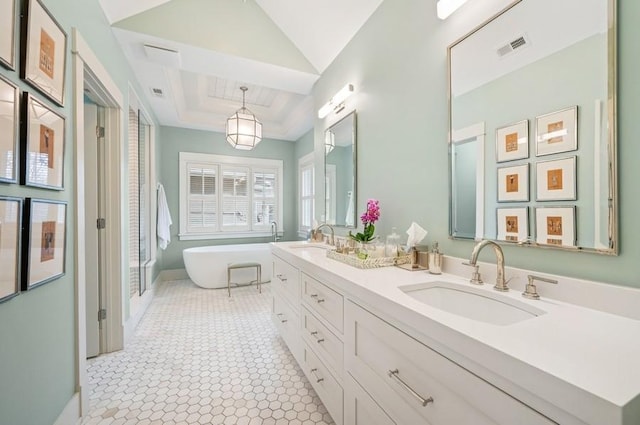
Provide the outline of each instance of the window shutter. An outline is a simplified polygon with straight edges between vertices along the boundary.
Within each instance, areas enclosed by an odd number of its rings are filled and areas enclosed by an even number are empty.
[[[199,165],[195,164],[188,167],[189,186],[188,205],[188,229],[195,232],[202,231],[216,231],[218,223],[217,216],[216,167]]]
[[[222,223],[222,230],[232,231],[245,230],[249,230],[249,193],[248,186],[249,170],[246,168],[228,168],[224,167],[222,173],[223,179],[222,214],[223,212]]]
[[[313,164],[308,164],[301,167],[300,172],[300,230],[309,230],[312,226],[312,222],[315,214],[314,207],[314,169]]]
[[[265,229],[270,228],[270,223],[277,220],[278,215],[277,206],[277,195],[278,191],[277,182],[277,170],[256,170],[253,174],[253,229]]]

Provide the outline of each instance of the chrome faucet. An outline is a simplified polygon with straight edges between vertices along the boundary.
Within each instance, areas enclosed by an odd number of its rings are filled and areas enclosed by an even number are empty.
[[[485,246],[490,245],[493,247],[497,260],[497,272],[496,283],[493,288],[499,291],[508,291],[509,289],[505,280],[504,261],[504,255],[500,246],[496,243],[490,240],[483,240],[474,247],[468,264],[475,267],[474,277],[472,279],[472,283],[482,283],[479,277],[477,262],[477,259],[480,252]],[[480,282],[473,282],[476,278]]]
[[[271,233],[273,238],[273,242],[277,242],[281,239],[278,235],[278,226],[276,221],[272,221],[271,224]]]
[[[331,233],[329,241],[329,244],[333,246],[334,244],[335,246],[335,238],[334,229],[331,225],[327,223],[324,223],[315,228],[314,231],[317,234],[323,227],[327,227],[330,229]]]

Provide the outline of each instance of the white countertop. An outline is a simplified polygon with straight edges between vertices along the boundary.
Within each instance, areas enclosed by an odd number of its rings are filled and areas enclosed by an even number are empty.
[[[328,258],[325,250],[312,246],[306,247],[298,241],[272,244],[273,252],[285,260],[294,261],[305,271],[320,273],[343,292],[364,302],[371,308],[383,313],[392,324],[403,325],[411,330],[411,335],[427,337],[430,346],[466,368],[499,386],[502,382],[516,384],[508,390],[522,390],[577,416],[588,423],[622,423],[623,416],[628,420],[640,414],[640,321],[550,299],[528,300],[521,296],[521,291],[497,292],[488,284],[474,288],[507,297],[543,310],[545,314],[513,324],[502,326],[483,323],[446,312],[413,299],[398,288],[403,285],[435,281],[445,281],[469,286],[468,279],[450,274],[432,275],[425,271],[412,272],[395,267],[362,270]]]

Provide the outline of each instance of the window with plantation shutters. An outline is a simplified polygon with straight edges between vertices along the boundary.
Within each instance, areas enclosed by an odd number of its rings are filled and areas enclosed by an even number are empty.
[[[188,168],[188,209],[187,226],[190,232],[217,231],[217,196],[216,183],[217,167],[203,164],[190,164]]]
[[[283,164],[281,160],[271,160],[180,152],[180,239],[195,239],[224,238],[263,236],[270,236],[270,223],[276,221],[282,230],[282,192]]]

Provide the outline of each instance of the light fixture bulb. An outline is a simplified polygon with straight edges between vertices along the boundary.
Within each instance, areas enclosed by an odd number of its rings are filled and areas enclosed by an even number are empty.
[[[336,113],[341,111],[344,107],[343,103],[347,98],[353,94],[354,90],[354,86],[351,84],[347,84],[338,92],[326,103],[318,110],[318,118],[321,119],[325,118],[333,109]],[[341,104],[343,106],[341,110],[340,108]]]

